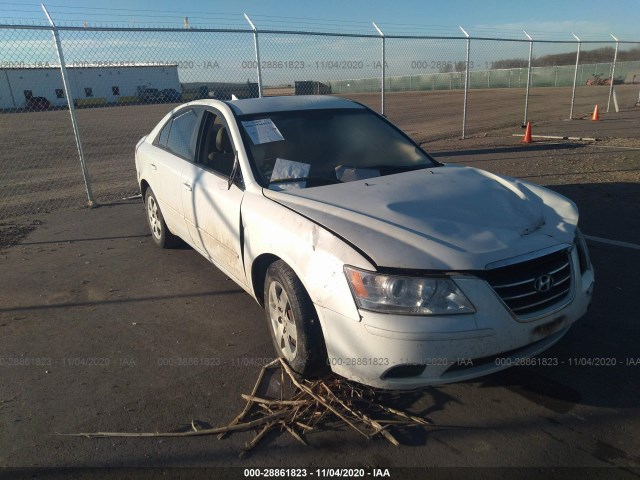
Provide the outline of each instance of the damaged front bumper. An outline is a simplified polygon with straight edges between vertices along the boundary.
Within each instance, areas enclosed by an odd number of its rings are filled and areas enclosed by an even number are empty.
[[[570,253],[572,276],[571,296],[559,306],[553,306],[527,318],[517,318],[484,279],[468,276],[452,277],[477,309],[475,314],[432,316],[408,316],[384,314],[360,310],[361,321],[357,322],[326,308],[316,305],[326,338],[329,365],[334,372],[349,379],[379,388],[392,389],[411,389],[425,386],[466,380],[501,370],[517,364],[523,359],[537,355],[558,341],[576,320],[584,315],[590,302],[594,281],[593,269],[581,271],[578,254],[575,248]]]

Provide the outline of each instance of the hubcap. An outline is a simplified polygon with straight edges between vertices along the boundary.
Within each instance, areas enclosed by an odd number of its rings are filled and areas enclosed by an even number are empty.
[[[295,359],[297,352],[297,332],[292,310],[288,297],[282,285],[278,281],[274,281],[270,284],[268,296],[271,324],[279,349],[286,360],[291,361]]]
[[[147,204],[148,202],[147,209],[150,228],[154,237],[159,240],[162,234],[162,227],[160,222],[157,202],[155,200],[152,196],[149,196]]]

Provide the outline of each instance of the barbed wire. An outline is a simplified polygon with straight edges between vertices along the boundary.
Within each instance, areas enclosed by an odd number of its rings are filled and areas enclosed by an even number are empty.
[[[160,14],[157,9],[123,8],[80,6],[71,6],[54,3],[47,5],[55,21],[61,25],[73,26],[75,22],[80,26],[114,25],[119,26],[142,26],[150,28],[183,28],[187,16],[189,26],[207,28],[243,29],[247,27],[247,23],[242,13],[226,11],[184,10],[162,10]],[[258,29],[269,30],[304,31],[316,31],[330,33],[367,34],[375,33],[371,21],[350,19],[260,14],[249,14]],[[426,24],[382,21],[377,23],[386,35],[427,36],[458,37],[460,33],[457,25]],[[26,21],[45,25],[47,20],[39,16],[41,7],[39,3],[0,2],[0,11],[4,17],[3,24],[22,24]],[[490,38],[522,40],[524,35],[521,28],[495,27],[483,25],[465,27],[471,36]],[[528,29],[523,22],[523,27],[537,40],[575,41],[570,32],[554,29]],[[574,32],[583,40],[611,42],[610,33],[600,32]],[[637,32],[619,31],[615,33],[620,40],[635,41],[637,36]]]

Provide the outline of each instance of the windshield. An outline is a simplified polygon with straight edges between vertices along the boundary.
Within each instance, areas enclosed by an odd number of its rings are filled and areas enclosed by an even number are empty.
[[[265,187],[276,190],[304,188],[376,177],[415,169],[433,167],[439,165],[399,131],[377,115],[367,109],[336,109],[332,110],[310,110],[273,113],[238,117],[240,129],[258,181]]]

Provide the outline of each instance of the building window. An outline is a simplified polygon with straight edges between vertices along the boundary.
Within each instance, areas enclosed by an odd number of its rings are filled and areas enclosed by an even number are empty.
[[[88,97],[93,97],[93,95],[92,88],[87,87],[87,88],[83,89],[85,90],[85,96]]]
[[[24,93],[25,99],[29,100],[30,99],[33,97],[33,93],[32,90],[24,90]]]
[[[120,95],[119,87],[117,86],[113,86],[112,88],[112,92],[114,96],[116,96]]]
[[[64,99],[64,90],[62,89],[55,89],[55,92],[56,98],[60,99]]]

